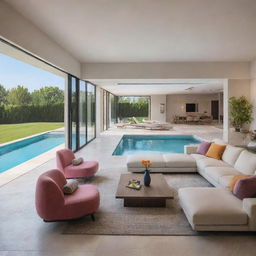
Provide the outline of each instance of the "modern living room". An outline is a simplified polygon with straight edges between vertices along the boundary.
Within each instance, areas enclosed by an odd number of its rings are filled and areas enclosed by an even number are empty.
[[[255,255],[255,218],[256,201],[255,182],[256,160],[254,150],[256,122],[256,68],[255,1],[226,0],[222,1],[199,0],[185,1],[71,1],[49,0],[43,1],[11,0],[0,2],[0,31],[1,41],[66,74],[65,105],[65,148],[52,150],[50,160],[39,161],[36,167],[13,178],[0,186],[1,221],[0,238],[0,255],[217,255]],[[150,100],[149,114],[143,125],[125,128],[115,127],[118,122],[118,106],[116,100],[118,96],[148,96]],[[80,86],[86,84],[86,93],[90,95],[88,83],[95,86],[95,101],[89,97],[93,103],[86,107],[86,129],[81,124],[82,101]],[[95,134],[83,147],[80,138],[85,134]],[[171,126],[164,130],[151,128],[167,123]],[[13,175],[7,170],[0,178]]]

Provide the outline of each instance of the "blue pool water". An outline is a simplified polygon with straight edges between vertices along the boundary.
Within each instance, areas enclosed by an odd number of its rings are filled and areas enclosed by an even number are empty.
[[[124,135],[112,155],[125,155],[145,153],[184,153],[184,145],[193,144],[197,144],[201,141],[193,136],[130,136]]]
[[[26,139],[3,146],[0,146],[0,173],[5,171],[20,164],[33,158],[59,145],[64,143],[64,134],[50,133],[40,135],[30,138]]]

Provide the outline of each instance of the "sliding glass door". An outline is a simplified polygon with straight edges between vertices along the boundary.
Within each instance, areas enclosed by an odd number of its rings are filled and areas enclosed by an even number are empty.
[[[87,129],[86,124],[86,85],[85,81],[80,80],[79,83],[79,147],[81,147],[85,145],[87,141],[86,132]]]
[[[68,110],[69,116],[69,148],[74,151],[78,150],[85,145],[90,141],[95,138],[96,134],[95,133],[96,127],[95,120],[96,96],[95,98],[96,89],[94,85],[85,81],[79,79],[73,76],[69,75],[69,82],[68,86],[69,98]]]
[[[87,83],[87,139],[88,141],[92,140],[95,136],[95,129],[96,131],[95,122],[95,101],[96,97],[95,96],[95,86],[89,83]]]
[[[118,110],[118,97],[103,89],[101,90],[103,90],[102,95],[103,93],[103,130],[107,130],[109,128],[114,124],[117,123],[118,115],[117,116]]]
[[[72,150],[76,150],[77,146],[77,138],[76,140],[77,134],[77,115],[78,111],[77,98],[77,81],[75,77],[69,77],[69,112],[70,116],[69,127],[69,146]]]

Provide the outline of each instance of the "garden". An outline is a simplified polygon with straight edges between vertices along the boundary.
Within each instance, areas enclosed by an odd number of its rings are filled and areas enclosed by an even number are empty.
[[[8,90],[2,85],[0,85],[0,143],[3,143],[39,133],[60,128],[64,126],[64,91],[57,87],[51,86],[46,86],[34,91],[30,92],[26,87],[19,85],[16,87]]]

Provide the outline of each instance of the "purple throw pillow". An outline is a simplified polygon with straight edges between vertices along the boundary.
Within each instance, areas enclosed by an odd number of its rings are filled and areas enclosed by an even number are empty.
[[[233,194],[237,197],[242,200],[245,198],[255,197],[256,195],[256,177],[255,175],[253,176],[241,179],[236,183],[233,192]]]
[[[211,142],[202,141],[199,145],[197,149],[197,154],[205,155],[207,152],[210,146],[211,146]]]

